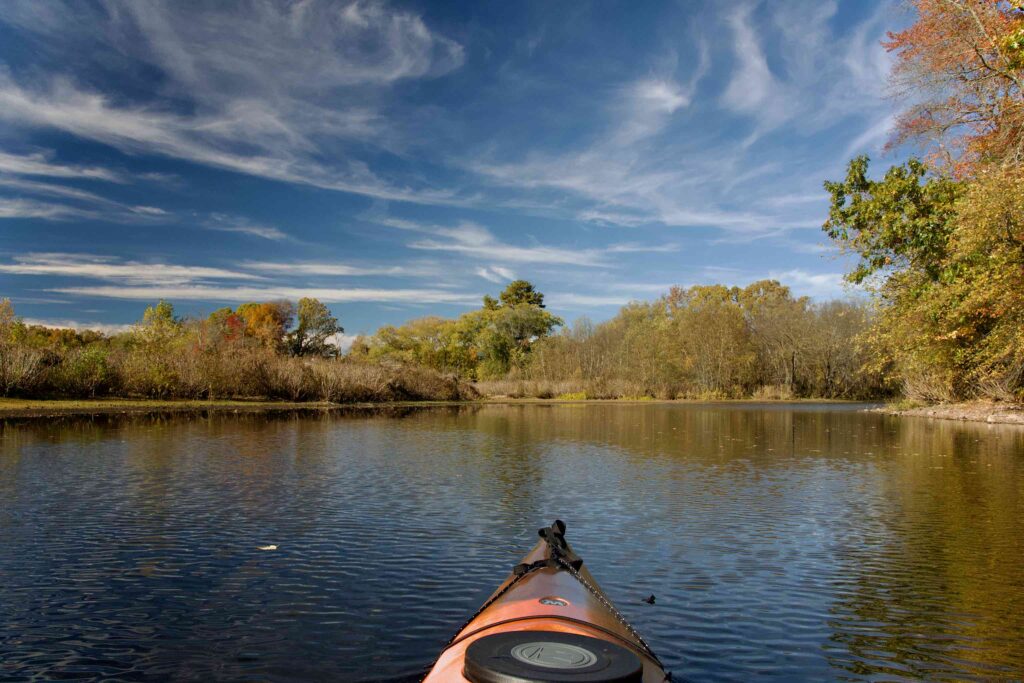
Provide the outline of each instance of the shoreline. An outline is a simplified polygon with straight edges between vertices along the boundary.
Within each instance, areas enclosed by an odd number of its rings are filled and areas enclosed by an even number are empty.
[[[473,404],[473,401],[413,401],[336,403],[313,401],[293,402],[287,401],[227,399],[223,400],[153,399],[16,399],[0,398],[0,420],[14,418],[56,418],[60,417],[129,414],[165,414],[211,412],[228,413],[251,413],[293,411],[325,411],[351,409],[400,407],[417,407]]]
[[[159,413],[191,413],[209,411],[226,413],[318,410],[323,411],[370,408],[511,405],[666,404],[743,404],[754,403],[785,404],[854,404],[866,402],[831,399],[793,399],[789,400],[735,399],[708,401],[693,399],[561,399],[517,398],[494,396],[462,401],[408,401],[341,403],[311,401],[297,402],[254,399],[250,400],[232,399],[216,400],[107,398],[99,399],[30,399],[0,398],[0,419],[17,418],[53,418],[71,416]]]
[[[1007,424],[1024,425],[1024,405],[1020,404],[997,403],[980,401],[958,403],[929,405],[900,409],[893,406],[886,406],[875,410],[885,414],[902,417],[921,417],[945,420],[977,422],[992,424]]]
[[[360,409],[511,405],[674,405],[733,405],[756,404],[786,405],[831,404],[877,404],[867,410],[892,416],[936,419],[954,421],[1024,425],[1024,405],[986,402],[982,401],[897,408],[894,404],[879,406],[878,402],[835,399],[731,399],[711,400],[689,399],[572,399],[490,396],[472,400],[439,400],[339,403],[316,401],[284,401],[253,399],[235,399],[213,400],[107,398],[97,399],[30,399],[0,398],[0,420],[16,418],[31,418],[42,419],[81,416],[158,414],[294,412],[309,411],[336,411]]]

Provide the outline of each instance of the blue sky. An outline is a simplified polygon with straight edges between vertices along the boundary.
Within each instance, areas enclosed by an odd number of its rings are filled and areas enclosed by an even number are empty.
[[[532,280],[562,317],[605,319],[630,299],[652,299],[674,284],[743,284],[770,276],[818,300],[850,295],[840,282],[845,263],[827,244],[819,228],[828,208],[821,181],[841,176],[846,160],[861,151],[880,157],[894,113],[884,87],[891,60],[878,41],[906,18],[886,2],[844,1],[620,3],[138,2],[31,2],[6,2],[0,17],[0,290],[26,319],[50,324],[103,326],[110,330],[137,320],[146,304],[167,297],[185,315],[246,301],[315,296],[327,302],[351,334],[429,314],[457,315],[514,277]]]

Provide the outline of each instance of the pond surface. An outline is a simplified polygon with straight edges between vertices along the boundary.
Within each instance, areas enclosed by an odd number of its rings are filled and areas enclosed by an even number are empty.
[[[364,681],[416,681],[440,648],[535,541],[535,529],[560,517],[568,522],[568,537],[603,587],[681,680],[774,680],[1021,679],[1024,669],[1024,429],[883,416],[846,405],[613,405],[485,406],[358,412],[0,422],[0,679]]]

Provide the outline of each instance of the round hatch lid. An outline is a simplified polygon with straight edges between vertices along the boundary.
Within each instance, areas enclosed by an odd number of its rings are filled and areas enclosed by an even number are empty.
[[[641,683],[644,666],[634,653],[614,643],[581,635],[544,631],[517,631],[486,636],[475,641],[466,650],[463,675],[474,683]]]

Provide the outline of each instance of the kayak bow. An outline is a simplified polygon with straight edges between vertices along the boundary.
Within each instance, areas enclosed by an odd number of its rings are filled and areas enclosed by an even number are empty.
[[[557,520],[552,526],[538,530],[541,539],[478,611],[444,648],[436,662],[424,679],[424,683],[659,683],[671,679],[653,651],[606,597],[564,538],[565,524]]]

